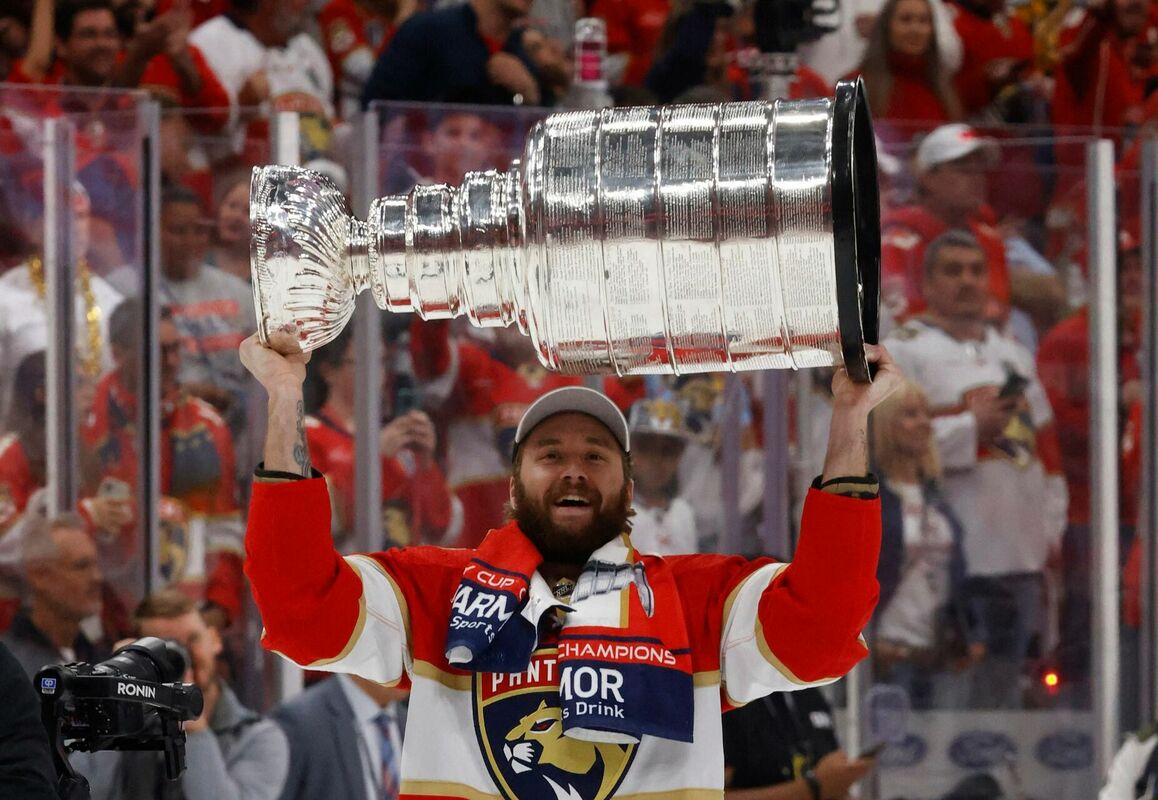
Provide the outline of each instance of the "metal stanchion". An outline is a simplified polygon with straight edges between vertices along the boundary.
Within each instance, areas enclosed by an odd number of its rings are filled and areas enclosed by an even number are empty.
[[[75,179],[75,129],[67,118],[51,118],[46,121],[44,148],[44,232],[43,262],[48,337],[46,359],[46,444],[48,511],[50,516],[74,510],[78,497],[79,437],[73,374],[76,350],[75,311],[75,283],[76,269],[73,234],[72,205],[73,183]]]
[[[1090,384],[1091,462],[1090,483],[1093,617],[1091,626],[1092,680],[1094,697],[1096,773],[1103,775],[1120,741],[1119,683],[1120,679],[1119,593],[1118,418],[1116,290],[1116,232],[1113,142],[1101,140],[1090,143],[1087,149],[1088,222],[1090,293]]]
[[[379,440],[383,410],[382,318],[369,292],[365,292],[358,299],[354,322],[354,350],[357,367],[355,381],[355,545],[360,552],[372,552],[382,549],[382,479]],[[360,116],[355,124],[356,135],[354,155],[357,168],[350,171],[354,213],[364,218],[377,195],[379,118],[375,111],[367,111]]]

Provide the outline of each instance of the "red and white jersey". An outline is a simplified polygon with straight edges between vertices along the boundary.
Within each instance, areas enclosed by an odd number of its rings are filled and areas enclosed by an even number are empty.
[[[960,341],[925,319],[914,319],[897,329],[885,342],[901,370],[925,390],[934,416],[933,429],[944,473],[943,486],[947,500],[963,524],[967,570],[970,575],[989,575],[1040,571],[1065,528],[1068,497],[1061,466],[1052,410],[1038,377],[1033,355],[1017,341],[988,326],[983,340]],[[1004,385],[1011,370],[1028,379],[1021,411],[1013,415],[1002,437],[992,445],[979,445],[976,418],[965,406],[969,393],[982,387]]]
[[[189,42],[200,49],[206,61],[228,95],[231,106],[231,122],[236,122],[238,113],[238,95],[251,76],[258,72],[264,72],[268,80],[272,110],[322,114],[328,118],[333,118],[333,78],[329,62],[322,48],[307,34],[300,33],[293,37],[284,48],[266,47],[257,40],[251,32],[223,14],[208,20],[190,33]]]
[[[559,672],[553,640],[544,633],[527,669],[518,673],[472,673],[449,665],[444,653],[452,600],[472,551],[422,547],[340,558],[330,541],[328,495],[323,479],[255,483],[249,521],[246,568],[266,629],[263,645],[310,669],[355,673],[381,683],[412,687],[402,762],[401,798],[577,798],[587,800],[617,797],[707,798],[723,796],[721,705],[741,704],[773,692],[827,683],[844,674],[868,652],[859,634],[868,621],[879,593],[875,575],[880,536],[880,502],[810,491],[795,560],[791,565],[719,555],[672,556],[664,559],[673,575],[686,624],[694,682],[694,739],[690,744],[646,735],[635,745],[583,741],[562,735]],[[616,682],[592,675],[593,680],[564,682],[564,689],[593,704]],[[559,603],[536,571],[526,606],[530,614]]]

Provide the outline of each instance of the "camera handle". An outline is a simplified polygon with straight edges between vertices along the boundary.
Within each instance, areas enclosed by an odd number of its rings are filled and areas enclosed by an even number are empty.
[[[68,759],[61,728],[63,723],[56,709],[62,698],[58,695],[42,693],[40,694],[41,704],[41,719],[49,738],[51,754],[57,777],[57,792],[62,800],[91,800],[91,793],[87,779],[74,770]]]

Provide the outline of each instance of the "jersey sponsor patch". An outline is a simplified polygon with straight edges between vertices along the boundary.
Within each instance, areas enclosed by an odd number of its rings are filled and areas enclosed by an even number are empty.
[[[634,759],[638,745],[589,742],[564,736],[559,696],[560,674],[556,649],[536,651],[525,671],[518,673],[475,673],[473,677],[474,719],[476,734],[485,761],[495,783],[507,800],[532,797],[550,800],[603,800],[612,796]]]

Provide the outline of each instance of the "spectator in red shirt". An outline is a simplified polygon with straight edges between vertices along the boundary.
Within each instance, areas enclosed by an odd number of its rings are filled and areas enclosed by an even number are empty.
[[[626,58],[621,81],[624,85],[642,86],[649,69],[671,9],[670,0],[594,0],[590,8],[590,15],[606,20],[608,53],[613,57]]]
[[[1032,71],[1034,59],[1034,39],[1029,27],[1022,19],[1006,12],[1006,0],[957,0],[948,6],[953,16],[954,25],[963,42],[968,42],[961,68],[955,77],[954,84],[965,115],[970,116],[980,112],[996,100],[1002,92],[1015,86]]]
[[[931,129],[938,123],[962,118],[961,104],[942,65],[934,30],[933,12],[928,0],[889,0],[876,18],[870,33],[865,53],[858,72],[865,79],[869,102],[874,118],[902,124],[906,140],[914,131]]]
[[[1068,684],[1088,691],[1091,618],[1090,569],[1092,554],[1090,535],[1090,471],[1089,310],[1087,306],[1060,323],[1043,338],[1038,353],[1038,372],[1055,415],[1065,477],[1069,493],[1067,528],[1063,536],[1061,564],[1064,590],[1061,608],[1062,631],[1059,661]],[[1127,547],[1137,521],[1142,387],[1139,359],[1143,287],[1143,270],[1139,237],[1125,229],[1119,233],[1117,263],[1118,273],[1117,314],[1118,328],[1117,377],[1119,389],[1119,433],[1120,457],[1119,514],[1123,545]]]
[[[1053,121],[1058,125],[1093,128],[1094,135],[1116,136],[1116,129],[1139,122],[1139,107],[1144,99],[1146,79],[1152,71],[1158,27],[1152,19],[1148,0],[1094,0],[1076,16],[1075,22],[1062,31],[1059,40],[1059,62],[1055,73],[1056,87],[1053,104]]]
[[[403,386],[396,376],[386,372],[383,388],[394,416],[383,424],[377,438],[381,455],[382,485],[382,515],[384,546],[443,543],[457,538],[462,520],[461,504],[451,495],[443,475],[434,459],[436,434],[433,422],[418,406],[417,390]],[[306,436],[311,462],[326,475],[333,503],[334,533],[339,549],[350,549],[358,544],[351,538],[355,522],[355,375],[358,368],[351,327],[347,327],[334,341],[319,350],[311,360],[310,371],[318,396],[310,404],[317,407],[306,420]],[[386,364],[395,362],[394,344],[388,344]]]
[[[12,82],[62,84],[72,86],[99,87],[113,85],[117,76],[117,69],[123,42],[112,5],[108,0],[77,0],[73,2],[62,2],[53,9],[52,0],[39,0],[38,8],[34,12],[28,53],[12,69],[8,79]]]
[[[393,36],[398,26],[419,10],[419,0],[328,0],[318,13],[321,42],[331,65],[336,85],[339,115],[347,119],[358,111],[363,89],[376,61]]]
[[[26,51],[30,32],[31,12],[32,2],[25,0],[21,2],[9,2],[0,13],[0,76],[7,76],[10,69]]]
[[[206,577],[204,596],[234,621],[241,614],[244,583],[241,565],[242,524],[236,490],[233,442],[226,424],[211,405],[183,391],[176,378],[182,362],[181,336],[167,309],[163,309],[158,334],[161,353],[161,394],[160,425],[161,493],[181,502],[192,516],[199,517],[205,526],[205,564],[198,572]],[[121,493],[131,497],[139,484],[138,386],[142,376],[139,360],[140,300],[127,299],[111,314],[109,343],[117,366],[98,385],[92,412],[82,425],[81,438],[87,458],[94,464],[95,483],[119,487]],[[108,572],[118,569],[126,576],[138,569],[140,533],[127,526],[113,532],[115,537],[102,540],[109,552]]]
[[[1036,321],[1052,318],[1063,294],[1057,275],[1040,275],[1023,268],[1011,269],[1007,263],[1004,242],[993,211],[987,204],[987,172],[1000,162],[997,144],[964,124],[956,123],[937,128],[922,140],[915,157],[916,197],[912,204],[895,209],[882,218],[882,299],[889,311],[900,323],[926,309],[922,290],[922,264],[927,243],[951,228],[966,228],[978,239],[988,258],[990,303],[986,313],[990,320],[1004,321],[1012,305],[1024,310]]]

